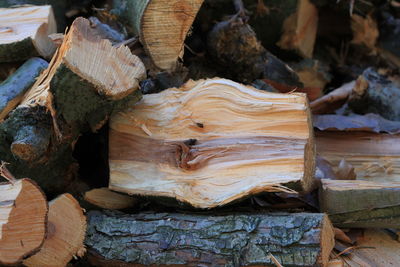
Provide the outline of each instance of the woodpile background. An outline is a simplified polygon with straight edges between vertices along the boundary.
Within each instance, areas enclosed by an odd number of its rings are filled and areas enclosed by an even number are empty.
[[[400,230],[400,2],[392,0],[92,0],[0,0],[0,266],[56,267],[115,266],[400,266]]]

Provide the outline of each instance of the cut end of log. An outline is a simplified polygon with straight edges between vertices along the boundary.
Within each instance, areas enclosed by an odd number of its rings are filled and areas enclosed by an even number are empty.
[[[147,4],[141,18],[138,18],[140,31],[139,33],[142,42],[145,48],[151,57],[155,65],[162,69],[174,69],[179,58],[183,56],[184,43],[187,34],[204,0],[151,0],[143,1]],[[146,5],[142,3],[138,3],[135,5]]]
[[[138,201],[133,197],[115,192],[114,192],[107,188],[98,188],[89,191],[84,194],[84,200],[94,205],[104,209],[116,210],[130,208],[134,206]]]
[[[0,264],[15,264],[20,262],[27,256],[36,252],[41,246],[45,238],[48,207],[45,195],[40,189],[35,182],[29,179],[21,179],[14,183],[0,184]]]
[[[306,96],[298,93],[286,94],[278,94],[265,92],[224,79],[211,79],[213,80],[191,81],[180,88],[169,89],[159,94],[147,95],[140,102],[127,112],[116,115],[111,119],[110,146],[110,166],[111,170],[110,189],[131,194],[172,197],[200,208],[210,208],[223,205],[246,196],[266,191],[274,192],[286,190],[284,184],[302,182],[305,190],[309,190],[313,183],[315,155],[311,121]]]
[[[43,267],[66,266],[69,261],[76,255],[81,254],[84,246],[83,243],[85,237],[86,227],[86,219],[82,209],[76,199],[75,200],[71,194],[64,194],[49,202],[49,212],[47,225],[48,233],[46,238],[40,251],[23,262],[25,266],[32,267]]]
[[[55,50],[55,47],[48,36],[53,33],[57,32],[57,27],[52,8],[49,4],[46,6],[26,6],[14,8],[0,8],[0,55],[3,46],[12,44],[16,47],[20,47],[21,51],[12,51],[16,53],[16,57],[20,56],[18,53],[34,55],[30,52],[22,50],[28,48],[21,44],[26,41],[30,42],[36,50],[37,54],[47,58],[51,57]],[[10,49],[9,51],[4,51],[4,53],[10,53]]]

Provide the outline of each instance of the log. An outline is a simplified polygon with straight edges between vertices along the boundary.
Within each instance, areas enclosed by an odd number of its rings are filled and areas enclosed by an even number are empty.
[[[306,96],[298,93],[286,94],[268,93],[224,79],[209,79],[211,80],[190,81],[180,88],[172,88],[157,94],[145,95],[141,102],[122,113],[113,116],[110,121],[109,161],[110,165],[110,189],[131,194],[170,197],[199,208],[209,208],[224,205],[232,201],[263,191],[287,191],[286,186],[299,190],[309,191],[313,188],[315,163],[315,159],[312,128]]]
[[[147,53],[158,68],[167,70],[176,68],[177,60],[183,56],[184,41],[189,30],[204,0],[176,0],[172,1],[166,0],[114,0],[112,13],[119,17],[132,33],[138,35]]]
[[[400,172],[400,149],[398,146],[400,139],[400,135],[381,134],[366,132],[327,132],[316,132],[316,139],[317,153],[322,156],[333,164],[333,166],[338,166],[339,162],[343,159],[354,167],[358,179],[362,179],[367,181],[394,182],[400,182],[399,176]]]
[[[45,58],[51,58],[55,50],[55,46],[48,36],[48,35],[57,32],[57,27],[52,8],[52,7],[48,5],[46,6],[27,6],[12,8],[0,8],[0,62],[13,62],[26,60],[34,56],[41,56]]]
[[[354,112],[359,114],[376,113],[389,120],[400,121],[400,87],[394,82],[392,82],[385,77],[379,74],[372,68],[367,68],[358,79],[358,83],[362,83],[366,86],[354,87],[348,101],[349,108]]]
[[[256,266],[273,265],[271,254],[284,266],[322,266],[326,264],[334,244],[333,229],[326,215],[322,214],[301,213],[293,214],[256,214],[216,215],[212,216],[195,214],[146,213],[130,215],[113,212],[90,211],[88,215],[88,229],[85,243],[88,249],[91,263],[96,266],[228,266]]]
[[[137,199],[130,196],[115,192],[112,191],[107,188],[97,188],[86,192],[84,196],[84,200],[100,208],[114,210],[125,209],[134,207],[137,203]]]
[[[373,181],[351,180],[334,180],[322,179],[319,193],[320,201],[320,207],[321,211],[327,213],[333,224],[339,227],[350,228],[397,228],[400,223],[400,183],[386,182],[379,180]]]
[[[47,219],[48,205],[44,194],[35,182],[29,179],[22,179],[11,182],[0,184],[0,264],[4,264],[8,265],[20,263],[24,257],[31,255],[37,251],[42,246],[46,233],[46,223]]]
[[[48,232],[43,244],[39,252],[23,261],[23,264],[28,267],[64,267],[75,255],[82,256],[85,252],[83,243],[84,241],[86,229],[86,218],[78,202],[69,194],[64,194],[49,202],[49,211],[47,225]]]
[[[18,105],[26,92],[35,82],[40,73],[46,68],[47,68],[48,64],[45,60],[38,58],[32,58],[27,61],[15,72],[10,76],[5,81],[0,84],[0,122],[8,115],[8,113]]]
[[[27,175],[38,182],[43,189],[54,196],[64,191],[74,178],[74,161],[72,157],[73,144],[83,132],[98,130],[108,119],[111,114],[127,105],[134,103],[140,98],[139,81],[145,78],[146,72],[143,64],[138,57],[134,56],[126,46],[114,48],[108,40],[100,38],[95,29],[91,28],[88,20],[78,17],[73,23],[47,69],[41,74],[34,85],[25,95],[19,106],[10,113],[7,119],[0,126],[0,158],[10,163],[10,169],[18,177],[23,177]]]

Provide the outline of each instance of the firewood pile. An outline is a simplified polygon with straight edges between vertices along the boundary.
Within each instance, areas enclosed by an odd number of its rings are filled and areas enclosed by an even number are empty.
[[[56,267],[115,266],[400,266],[400,236],[400,2],[392,0],[94,0],[0,0],[0,266]]]

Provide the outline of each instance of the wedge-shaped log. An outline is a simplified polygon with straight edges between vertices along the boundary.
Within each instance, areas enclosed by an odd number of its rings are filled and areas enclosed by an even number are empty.
[[[271,254],[284,266],[321,266],[326,264],[334,244],[333,229],[327,216],[323,214],[300,213],[294,214],[247,214],[225,215],[174,214],[162,213],[156,214],[148,213],[129,215],[120,213],[91,211],[88,215],[88,229],[85,243],[91,255],[91,261],[96,266],[179,266],[272,266]]]
[[[55,50],[55,47],[48,35],[57,32],[57,27],[52,8],[49,4],[45,6],[26,6],[14,8],[0,8],[0,62],[9,62],[26,60],[33,56],[41,56],[45,58],[51,58]]]
[[[224,79],[211,79],[213,80],[190,81],[182,87],[169,89],[158,94],[145,95],[141,101],[130,109],[111,118],[111,126],[109,147],[110,151],[110,186],[112,190],[141,195],[171,197],[199,208],[210,208],[223,205],[249,195],[265,191],[283,191],[288,186],[302,185],[304,190],[308,191],[312,188],[315,159],[313,135],[306,95],[297,93],[289,94],[278,94],[265,92]]]
[[[184,42],[187,34],[194,20],[199,9],[204,0],[114,0],[113,3],[114,8],[113,12],[130,28],[130,30],[139,36],[142,44],[156,66],[162,69],[173,69],[176,65],[178,58],[183,56]]]
[[[130,208],[134,207],[138,202],[136,198],[123,194],[116,192],[114,192],[107,188],[97,188],[86,192],[84,196],[84,200],[91,204],[104,209],[116,210]]]
[[[38,253],[23,261],[23,265],[30,267],[64,267],[75,255],[80,256],[85,252],[83,244],[86,231],[86,218],[77,200],[70,194],[64,194],[49,202],[49,210],[47,226],[48,233],[42,247]]]
[[[379,181],[345,180],[332,180],[322,179],[320,191],[320,202],[321,210],[327,213],[334,224],[341,227],[372,228],[397,228],[400,224],[400,183],[392,183]]]
[[[36,183],[29,179],[22,179],[9,183],[4,183],[0,184],[0,264],[16,264],[22,261],[24,257],[28,256],[36,252],[42,246],[46,233],[46,226],[48,207],[45,195],[37,185]]]
[[[107,121],[111,113],[123,107],[128,103],[136,102],[140,97],[139,82],[146,75],[144,66],[140,59],[131,53],[128,47],[124,46],[116,48],[107,40],[101,39],[91,27],[89,21],[83,18],[77,18],[72,24],[61,45],[54,56],[48,67],[39,77],[30,90],[26,93],[19,106],[12,111],[0,126],[0,159],[10,163],[9,169],[18,177],[28,176],[37,181],[42,188],[48,193],[58,194],[65,191],[73,176],[73,164],[72,153],[73,145],[81,133],[92,130],[96,131]]]

